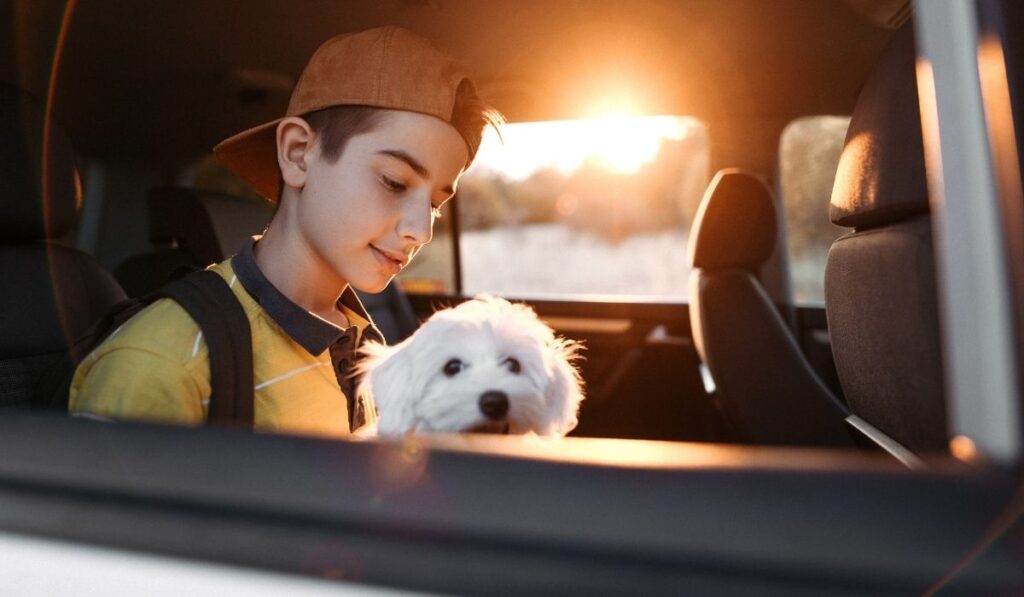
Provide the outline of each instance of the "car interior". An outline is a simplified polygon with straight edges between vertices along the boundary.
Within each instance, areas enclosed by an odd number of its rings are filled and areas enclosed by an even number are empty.
[[[785,594],[1013,593],[1024,589],[1019,469],[975,462],[950,447],[955,434],[944,361],[943,306],[921,113],[914,5],[908,0],[475,1],[437,0],[137,3],[9,0],[0,5],[0,280],[0,531],[351,582],[451,593],[624,594],[774,592]],[[444,437],[411,443],[353,442],[74,419],[59,411],[60,391],[75,358],[75,342],[113,305],[234,254],[273,218],[273,206],[221,172],[216,185],[203,183],[217,141],[283,114],[295,80],[313,49],[332,35],[387,24],[408,27],[464,61],[485,99],[515,125],[587,118],[627,104],[637,116],[686,116],[706,131],[707,165],[674,257],[624,252],[632,262],[685,263],[680,293],[495,292],[530,306],[557,331],[586,347],[580,366],[586,393],[576,429],[556,447],[510,437]],[[469,210],[485,201],[467,184],[447,208],[435,243],[450,269],[429,281],[401,277],[380,294],[359,294],[389,343],[400,342],[436,309],[471,298],[470,261],[481,233]],[[780,140],[792,124],[823,116],[849,118],[835,141],[835,162],[807,153],[827,178],[797,207],[829,231],[812,259],[822,299],[796,297],[793,204]],[[988,14],[1012,33],[1023,11],[991,1]],[[527,270],[516,249],[504,248],[500,268]],[[1006,44],[1007,56],[1020,61],[1020,38]],[[633,246],[619,238],[610,245],[621,253]]]

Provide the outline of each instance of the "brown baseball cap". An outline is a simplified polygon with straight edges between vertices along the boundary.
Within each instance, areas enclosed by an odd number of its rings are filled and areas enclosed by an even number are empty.
[[[423,113],[451,123],[457,90],[464,82],[475,97],[475,87],[458,63],[432,46],[427,40],[403,28],[389,26],[333,37],[320,46],[310,59],[292,93],[285,117],[303,115],[326,108],[343,105],[358,105]],[[259,193],[272,201],[277,201],[281,178],[277,161],[276,128],[283,117],[237,134],[223,141],[214,148],[215,155]],[[471,162],[479,146],[482,130],[458,130],[466,142]]]

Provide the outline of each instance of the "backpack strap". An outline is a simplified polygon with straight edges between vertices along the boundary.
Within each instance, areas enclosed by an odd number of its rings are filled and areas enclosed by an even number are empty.
[[[244,310],[225,280],[214,271],[205,270],[186,275],[171,282],[153,294],[175,300],[200,327],[208,348],[211,382],[211,392],[207,420],[211,423],[251,428],[254,421],[254,383],[251,329]]]

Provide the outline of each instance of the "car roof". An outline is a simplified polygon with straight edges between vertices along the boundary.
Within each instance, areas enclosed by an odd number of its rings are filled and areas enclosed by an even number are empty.
[[[559,119],[584,116],[602,108],[595,98],[629,101],[644,113],[690,114],[710,123],[720,119],[785,120],[808,114],[850,113],[864,74],[892,32],[868,17],[898,19],[906,1],[711,0],[622,2],[607,0],[519,0],[499,3],[468,0],[397,0],[369,3],[345,0],[292,3],[239,3],[229,0],[188,3],[76,3],[65,12],[63,2],[15,3],[16,73],[0,72],[43,96],[48,86],[55,28],[66,22],[62,58],[57,65],[54,108],[81,152],[98,158],[124,156],[172,160],[200,155],[229,134],[282,114],[292,85],[312,51],[331,35],[386,24],[406,26],[464,60],[485,97],[514,121]]]

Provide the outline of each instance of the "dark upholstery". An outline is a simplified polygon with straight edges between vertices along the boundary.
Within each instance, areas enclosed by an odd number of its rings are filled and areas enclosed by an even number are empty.
[[[690,309],[691,326],[696,347],[716,382],[718,399],[725,416],[742,441],[758,444],[831,446],[849,446],[853,443],[845,424],[846,410],[815,374],[754,272],[772,254],[777,228],[774,203],[767,187],[753,175],[735,169],[718,172],[705,194],[690,239],[691,278]]]
[[[265,200],[226,195],[221,193],[174,187],[164,187],[151,190],[149,198],[149,224],[151,241],[158,244],[174,242],[181,248],[189,250],[198,261],[205,263],[217,262],[238,252],[251,237],[262,232],[273,216],[273,206]]]
[[[913,29],[904,25],[883,52],[856,104],[832,196],[832,221],[856,229],[835,242],[830,250],[826,271],[826,304],[837,371],[851,411],[911,450],[940,450],[946,447],[947,435],[936,284],[915,74]]]
[[[130,296],[140,296],[160,287],[182,268],[197,268],[218,262],[238,252],[249,238],[263,231],[273,215],[273,207],[267,201],[231,196],[215,192],[175,187],[162,187],[151,190],[148,199],[148,217],[149,237],[153,244],[164,248],[131,257],[116,267],[113,273]]]
[[[129,297],[140,297],[162,286],[178,274],[198,269],[205,263],[198,260],[186,249],[168,248],[130,257],[121,263],[113,270],[113,274]]]
[[[125,297],[118,284],[87,255],[49,240],[65,233],[73,222],[78,194],[74,171],[73,150],[55,122],[46,127],[49,135],[45,168],[40,168],[43,128],[43,112],[40,106],[16,89],[0,84],[0,160],[0,175],[4,191],[0,203],[0,274],[5,284],[0,301],[0,407],[19,408],[61,406],[66,402],[66,380],[72,369],[68,346],[111,306]]]
[[[705,200],[701,202],[693,224],[692,241],[689,246],[689,259],[692,267],[712,269],[736,268],[755,269],[769,258],[776,243],[777,231],[774,207],[769,191],[759,179],[738,169],[725,169],[718,172],[709,186],[708,194],[715,193],[714,201]]]
[[[854,110],[836,175],[830,207],[830,218],[836,225],[860,229],[900,221],[929,211],[915,72],[915,48],[912,28],[906,24],[894,37],[884,51],[862,90]]]
[[[391,283],[384,291],[375,294],[356,292],[377,327],[381,332],[388,344],[396,344],[411,335],[417,328],[419,323],[408,299],[395,282]]]
[[[23,92],[0,81],[0,176],[3,192],[0,196],[0,242],[6,245],[62,237],[71,227],[74,220],[79,189],[75,179],[76,175],[73,148],[58,125],[46,127],[42,105]],[[44,134],[48,135],[48,142],[44,144]],[[45,145],[47,152],[44,158],[43,151]]]

